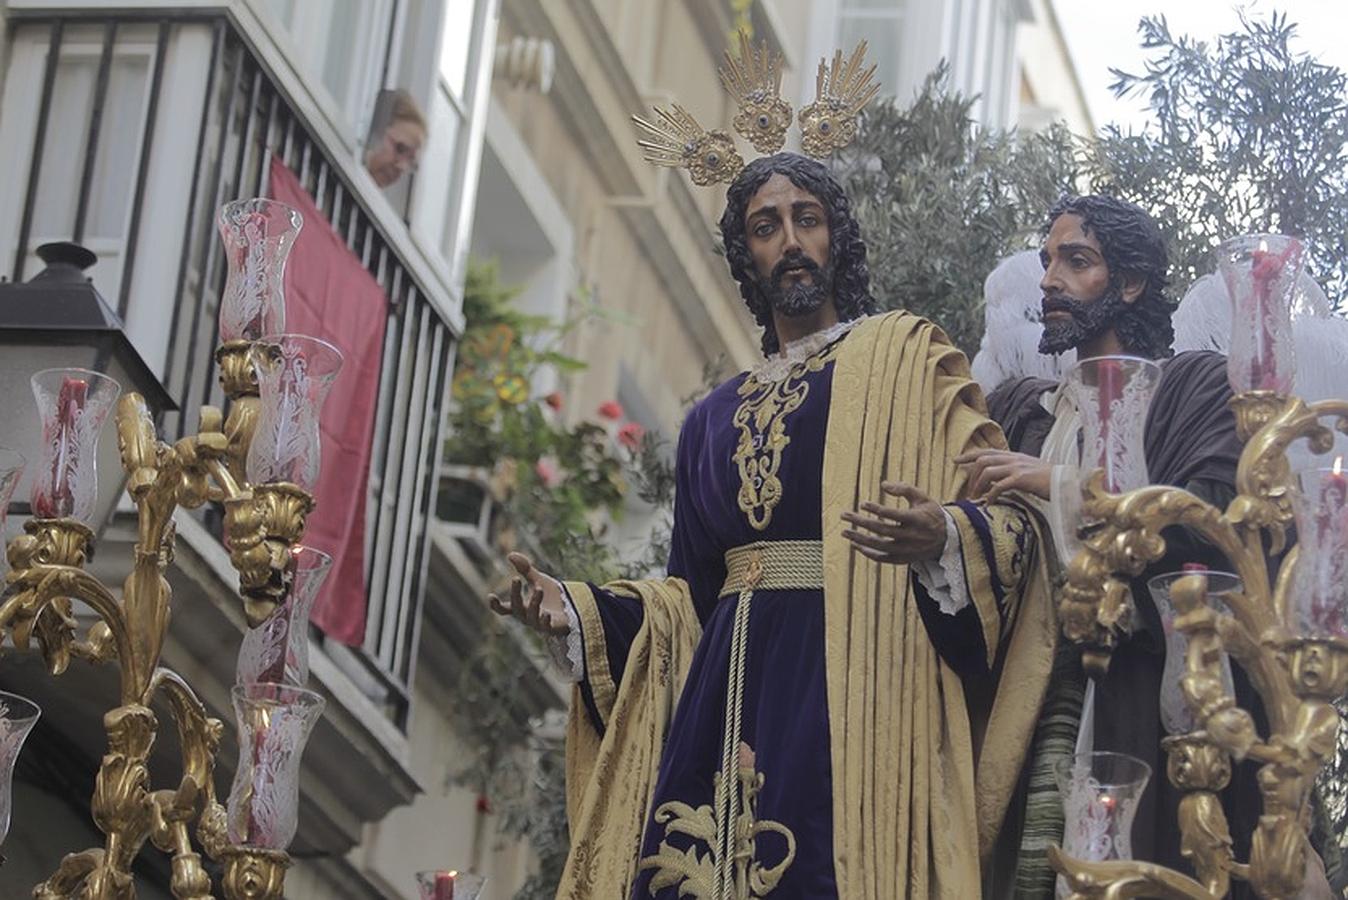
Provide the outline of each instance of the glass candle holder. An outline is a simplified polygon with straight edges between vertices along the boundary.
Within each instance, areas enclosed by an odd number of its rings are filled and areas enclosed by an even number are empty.
[[[309,645],[308,622],[313,602],[330,569],[332,558],[324,552],[305,546],[296,546],[291,550],[290,588],[284,601],[262,624],[248,631],[241,642],[236,673],[236,684],[267,682],[303,687],[307,681],[309,673]]]
[[[227,279],[220,305],[219,330],[220,341],[256,340],[264,335],[282,333],[285,327],[285,315],[283,285],[286,259],[302,225],[302,218],[298,211],[280,202],[259,198],[230,202],[221,207],[218,218],[218,228],[225,247]]]
[[[1065,823],[1062,848],[1068,856],[1084,861],[1127,860],[1132,858],[1131,829],[1140,799],[1151,774],[1151,769],[1145,762],[1127,754],[1093,751],[1058,760],[1054,767],[1055,778],[1064,803]],[[1057,896],[1063,899],[1071,894],[1063,877],[1058,877]]]
[[[323,403],[341,367],[342,355],[336,347],[319,339],[301,335],[280,335],[261,339],[253,348],[259,387],[260,409],[258,424],[247,456],[246,469],[248,480],[254,484],[289,482],[311,493],[317,482],[321,465],[319,422]]]
[[[1155,361],[1129,356],[1102,356],[1079,361],[1068,373],[1067,384],[1079,411],[1083,430],[1082,470],[1103,469],[1106,489],[1114,494],[1145,486],[1148,482],[1145,456],[1143,451],[1146,417],[1160,377],[1160,367]]]
[[[429,870],[416,873],[420,900],[477,900],[487,880],[482,876],[453,870]]]
[[[39,718],[40,710],[37,705],[20,696],[0,691],[0,845],[4,841],[10,824],[12,801],[12,775],[20,749]]]
[[[1234,392],[1261,390],[1289,393],[1294,385],[1295,357],[1291,325],[1291,310],[1296,299],[1298,281],[1303,265],[1303,246],[1296,238],[1273,234],[1253,234],[1228,240],[1216,248],[1218,267],[1232,301],[1232,328],[1228,359],[1228,377]]]
[[[1348,477],[1340,456],[1331,467],[1313,467],[1301,469],[1296,473],[1299,489],[1291,494],[1299,549],[1292,598],[1292,629],[1300,636],[1310,638],[1348,638]]]
[[[313,727],[322,713],[325,703],[322,695],[295,686],[262,683],[236,685],[231,691],[237,721],[240,759],[227,804],[228,837],[233,845],[284,851],[293,839],[298,825],[299,779],[301,757]]]
[[[1198,730],[1202,725],[1187,702],[1180,685],[1180,680],[1186,671],[1186,660],[1189,641],[1185,634],[1174,627],[1175,610],[1171,597],[1171,588],[1178,579],[1191,575],[1206,576],[1208,602],[1220,612],[1228,612],[1223,597],[1241,589],[1240,579],[1235,574],[1208,570],[1199,567],[1155,576],[1148,581],[1148,589],[1157,609],[1165,634],[1165,661],[1161,684],[1160,707],[1162,724],[1168,734],[1185,734]],[[1235,694],[1229,657],[1224,651],[1221,655],[1222,682],[1229,696]]]
[[[97,500],[97,458],[100,433],[122,389],[114,379],[96,372],[82,369],[48,369],[31,376],[31,384],[41,420],[42,434],[42,456],[36,462],[30,499],[33,515],[38,518],[74,518],[89,525]]]

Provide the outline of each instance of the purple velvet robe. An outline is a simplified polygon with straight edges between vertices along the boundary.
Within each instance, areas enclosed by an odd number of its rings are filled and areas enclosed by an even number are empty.
[[[764,531],[753,528],[737,501],[741,483],[734,455],[741,436],[731,420],[743,399],[736,393],[746,376],[742,374],[721,385],[691,411],[681,431],[677,456],[677,489],[669,574],[687,581],[703,631],[667,737],[651,809],[673,800],[695,807],[713,804],[713,777],[721,768],[731,631],[738,595],[718,596],[726,578],[725,551],[758,541],[821,539],[823,455],[833,373],[831,360],[822,370],[803,375],[810,388],[803,404],[784,419],[790,443],[783,452],[779,473],[784,493]],[[834,875],[830,741],[825,672],[823,591],[817,590],[755,590],[750,615],[744,686],[742,740],[751,750],[764,783],[757,800],[756,819],[781,823],[796,837],[796,857],[771,895],[772,900],[837,897]],[[593,587],[602,623],[609,668],[615,685],[621,682],[627,651],[642,622],[641,602]],[[937,613],[922,612],[939,653],[958,670],[984,669],[985,650],[977,618],[971,608],[959,616],[944,616],[938,634],[930,628]],[[648,817],[642,844],[642,859],[656,852],[662,840],[681,852],[692,848],[701,856],[708,848]],[[786,853],[785,840],[770,833],[758,838],[754,856],[767,868],[778,864]],[[581,681],[581,694],[596,728],[604,729],[588,681]],[[649,898],[652,870],[643,869],[636,880],[633,898]],[[660,889],[652,896],[676,900],[678,885]],[[919,604],[932,604],[919,590]]]

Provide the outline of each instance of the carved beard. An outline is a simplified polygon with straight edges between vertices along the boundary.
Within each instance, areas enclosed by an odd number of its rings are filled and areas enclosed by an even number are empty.
[[[787,317],[799,317],[815,312],[823,306],[831,291],[834,278],[834,267],[831,259],[821,267],[802,252],[782,258],[774,268],[768,279],[757,279],[758,286],[775,311]],[[811,282],[794,281],[788,284],[783,283],[787,268],[801,267],[811,275]]]
[[[1053,311],[1065,311],[1071,314],[1069,319],[1044,319],[1039,351],[1044,354],[1056,355],[1079,347],[1083,343],[1098,337],[1116,324],[1129,307],[1119,287],[1110,285],[1100,297],[1093,301],[1085,301],[1062,294],[1044,297],[1041,306],[1044,316]]]

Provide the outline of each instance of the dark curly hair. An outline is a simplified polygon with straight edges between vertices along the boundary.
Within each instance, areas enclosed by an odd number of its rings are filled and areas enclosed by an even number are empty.
[[[719,223],[730,271],[739,285],[741,295],[763,331],[762,346],[765,356],[778,352],[779,346],[770,301],[762,291],[748,244],[745,217],[750,199],[774,174],[782,174],[799,188],[814,195],[827,210],[831,261],[835,274],[833,286],[835,304],[840,321],[846,321],[877,311],[878,305],[870,293],[866,246],[861,237],[859,224],[851,213],[850,204],[842,188],[824,165],[800,154],[786,152],[755,159],[743,169],[727,190],[727,205]]]
[[[1172,317],[1177,305],[1167,297],[1169,263],[1165,240],[1155,220],[1139,206],[1116,198],[1102,195],[1070,196],[1061,197],[1049,213],[1042,232],[1046,237],[1057,219],[1064,214],[1073,214],[1081,218],[1083,232],[1097,238],[1110,273],[1110,289],[1122,293],[1125,275],[1139,275],[1144,281],[1142,293],[1121,312],[1112,326],[1126,352],[1152,359],[1170,357],[1174,338]]]

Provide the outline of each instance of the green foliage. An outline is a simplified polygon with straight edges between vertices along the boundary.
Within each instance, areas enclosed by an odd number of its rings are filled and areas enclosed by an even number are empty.
[[[974,100],[950,91],[945,65],[929,75],[911,107],[899,108],[892,100],[872,105],[862,119],[859,136],[842,161],[842,177],[868,245],[872,291],[884,308],[905,308],[935,320],[967,354],[975,350],[983,330],[982,285],[988,273],[1009,253],[1035,245],[1044,213],[1054,200],[1072,185],[1076,167],[1072,137],[1062,126],[1029,135],[976,128],[970,113]]]
[[[560,414],[565,399],[558,393],[535,397],[533,387],[545,368],[564,373],[581,371],[585,364],[556,350],[571,324],[521,314],[512,306],[516,291],[501,284],[494,264],[471,265],[465,290],[466,331],[461,342],[453,382],[446,460],[486,472],[503,511],[494,535],[501,549],[527,549],[542,569],[576,579],[603,582],[636,570],[653,558],[663,567],[668,545],[668,522],[659,515],[643,560],[623,565],[615,548],[606,539],[606,521],[620,514],[631,486],[644,501],[664,511],[672,504],[673,474],[665,440],[630,423],[618,427],[623,413],[613,402],[597,412],[609,425],[589,420],[566,426]],[[450,714],[455,730],[466,737],[469,751],[452,773],[451,781],[471,787],[500,817],[502,834],[529,840],[539,867],[516,894],[516,900],[539,900],[553,895],[567,854],[563,749],[559,741],[541,739],[518,698],[530,694],[538,663],[529,656],[541,652],[536,634],[493,619],[457,681]]]
[[[612,553],[603,543],[602,519],[620,514],[627,489],[625,471],[631,460],[630,454],[618,450],[605,427],[589,420],[566,426],[560,419],[561,394],[533,397],[533,384],[545,367],[562,373],[580,371],[584,364],[555,350],[574,322],[558,326],[544,318],[521,314],[511,305],[517,291],[500,284],[494,263],[471,265],[465,289],[465,314],[468,326],[461,343],[453,383],[446,458],[452,462],[492,471],[492,482],[510,521],[503,526],[505,538],[516,535],[519,523],[528,523],[526,544],[540,556],[539,564],[574,577],[604,580],[618,571]]]
[[[1343,105],[1348,82],[1343,72],[1288,47],[1297,27],[1276,13],[1266,20],[1242,17],[1242,30],[1208,42],[1171,34],[1164,17],[1144,18],[1139,25],[1143,45],[1152,55],[1140,75],[1115,70],[1114,93],[1147,97],[1152,118],[1139,135],[1109,125],[1081,155],[1089,189],[1135,201],[1156,215],[1171,243],[1175,297],[1198,276],[1214,269],[1210,252],[1223,239],[1240,234],[1269,231],[1304,236],[1309,254],[1309,270],[1331,298],[1342,298],[1348,283],[1348,106]]]

